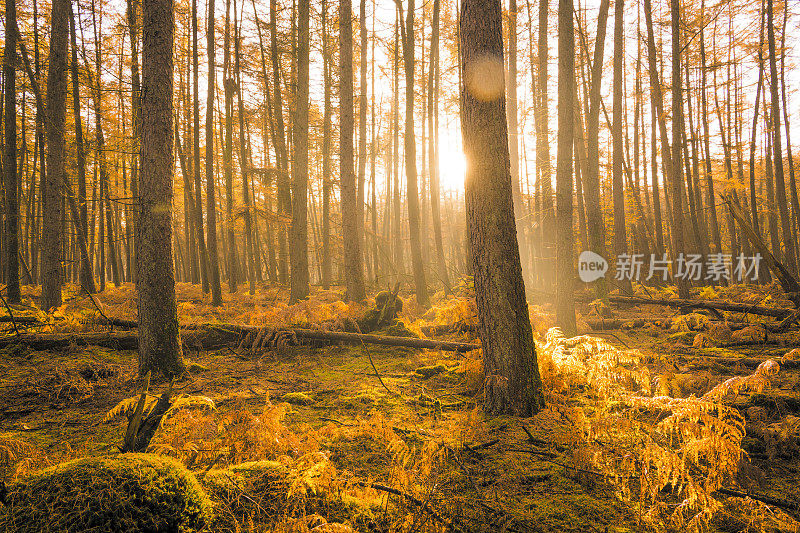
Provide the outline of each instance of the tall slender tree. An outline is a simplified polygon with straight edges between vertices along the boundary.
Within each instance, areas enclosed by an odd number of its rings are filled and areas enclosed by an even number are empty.
[[[5,257],[7,292],[9,300],[15,303],[21,300],[19,277],[19,215],[17,161],[17,107],[16,76],[17,60],[16,31],[8,28],[16,28],[16,0],[5,0],[6,21],[3,75],[5,94],[5,142],[3,163],[6,221],[5,235],[6,239],[5,245],[6,259]]]
[[[414,32],[414,15],[415,9],[414,0],[409,0],[405,17],[405,25],[401,25],[401,38],[403,49],[403,60],[406,80],[405,103],[405,117],[404,140],[407,199],[412,267],[417,303],[426,308],[431,304],[426,283],[422,249],[420,225],[420,212],[416,152],[416,142],[414,118],[414,106],[415,96],[414,83],[415,57],[413,36]],[[396,0],[398,8],[402,19],[402,5],[400,0]]]
[[[215,101],[216,81],[215,47],[215,0],[207,0],[207,47],[208,65],[207,88],[205,147],[206,152],[205,165],[207,200],[206,216],[207,220],[207,233],[209,278],[213,306],[220,306],[222,301],[217,236],[216,201],[216,187],[214,173],[214,132],[213,113]]]
[[[575,77],[573,4],[572,0],[559,0],[558,23],[558,122],[556,181],[557,185],[556,198],[557,240],[556,252],[557,256],[556,315],[557,323],[566,336],[573,336],[577,333],[574,304],[574,274],[573,187],[573,166]],[[623,0],[616,0],[621,4]]]
[[[339,85],[340,107],[339,114],[341,211],[345,282],[347,290],[347,298],[352,301],[360,301],[366,298],[362,257],[357,227],[358,217],[356,178],[354,166],[353,137],[354,130],[353,101],[353,48],[352,25],[352,0],[340,0],[339,6],[340,56],[340,76]]]
[[[673,145],[672,150],[672,211],[673,215],[672,228],[673,255],[677,258],[684,253],[684,216],[683,209],[684,189],[681,165],[681,146],[683,131],[683,112],[681,74],[681,58],[682,48],[680,34],[680,0],[670,0],[671,25],[672,33],[672,107],[673,111],[672,130]],[[684,276],[676,276],[676,283],[680,298],[689,298],[689,285]]]
[[[623,186],[623,166],[624,162],[622,124],[624,119],[622,105],[622,93],[624,89],[623,67],[624,43],[624,0],[615,0],[614,43],[613,79],[612,138],[613,145],[612,164],[612,187],[614,222],[614,239],[613,252],[617,256],[627,253],[627,238],[625,208],[625,198]],[[626,275],[620,281],[620,291],[632,294],[631,281]]]
[[[298,45],[296,93],[296,112],[293,123],[294,157],[292,168],[293,177],[292,206],[292,221],[290,246],[291,282],[290,301],[296,301],[304,299],[310,294],[308,262],[308,218],[307,213],[309,110],[309,0],[298,0]]]

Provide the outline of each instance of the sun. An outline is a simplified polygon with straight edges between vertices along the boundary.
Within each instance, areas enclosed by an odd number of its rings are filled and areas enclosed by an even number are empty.
[[[464,190],[464,183],[466,171],[466,159],[459,143],[444,143],[440,146],[439,161],[439,165],[440,187],[442,191],[449,191],[458,192]]]

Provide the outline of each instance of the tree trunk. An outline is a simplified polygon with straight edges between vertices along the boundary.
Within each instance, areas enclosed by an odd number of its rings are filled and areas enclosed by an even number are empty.
[[[514,413],[521,416],[531,416],[545,406],[526,300],[514,219],[503,82],[501,11],[499,0],[464,0],[461,7],[460,26],[460,40],[463,74],[460,90],[463,143],[467,160],[467,171],[465,192],[469,238],[471,242],[473,268],[486,379],[484,401],[485,411],[492,413]]]
[[[673,142],[672,157],[672,195],[673,225],[672,230],[673,254],[676,259],[684,252],[683,208],[682,203],[684,197],[683,180],[681,168],[681,151],[680,146],[683,128],[683,114],[680,60],[681,49],[680,28],[680,13],[679,0],[670,0],[671,14],[672,40],[672,106],[673,112],[672,135]],[[682,278],[676,278],[679,297],[687,299],[689,286],[686,280]]]
[[[60,307],[62,300],[61,288],[62,282],[61,256],[63,239],[61,227],[63,184],[66,176],[64,135],[66,112],[68,19],[70,6],[69,0],[54,0],[52,5],[50,49],[48,59],[47,93],[46,100],[47,170],[43,198],[42,212],[43,216],[41,248],[42,288],[41,308],[46,311]]]
[[[230,0],[226,0],[226,9],[224,43],[223,78],[225,109],[225,136],[223,160],[223,169],[225,181],[226,197],[226,232],[227,236],[225,240],[227,248],[228,266],[227,276],[230,294],[237,292],[238,278],[237,254],[234,229],[233,206],[233,171],[232,167],[233,149],[233,104],[234,80],[229,77],[231,68],[230,61]]]
[[[169,377],[180,375],[185,370],[178,324],[172,252],[173,153],[172,149],[174,10],[172,0],[143,0],[142,101],[142,136],[139,211],[138,289],[139,355],[139,372],[143,375],[150,371],[159,372]]]
[[[429,108],[429,147],[428,154],[429,158],[430,178],[431,211],[438,275],[446,290],[450,291],[450,283],[443,249],[441,215],[440,207],[439,152],[439,98],[440,76],[439,40],[440,12],[440,0],[434,0],[433,10],[428,88]],[[517,189],[519,185],[517,176]],[[519,203],[522,199],[520,194]]]
[[[796,236],[792,236],[790,216],[786,192],[782,148],[781,120],[779,87],[780,81],[777,71],[777,57],[775,37],[773,0],[767,0],[767,24],[770,73],[770,83],[773,148],[774,173],[776,188],[776,197],[779,210],[785,256],[787,267],[793,274],[797,274],[797,260],[795,256],[795,242]]]
[[[405,20],[405,26],[401,25],[401,37],[403,49],[403,60],[406,80],[405,103],[406,107],[405,118],[404,140],[407,199],[412,266],[417,303],[425,308],[429,307],[430,301],[426,284],[421,240],[419,196],[416,161],[416,143],[414,126],[414,100],[415,96],[414,83],[414,0],[409,0]],[[401,21],[403,17],[402,7],[398,0]]]
[[[198,33],[197,0],[192,0],[191,10],[192,24],[192,83],[193,90],[192,94],[193,142],[193,162],[192,166],[194,181],[194,187],[196,191],[196,203],[194,208],[196,233],[199,255],[200,275],[203,293],[207,294],[210,289],[209,279],[208,256],[204,234],[203,211],[200,160],[200,129],[199,106],[199,82]]]
[[[209,278],[212,297],[212,306],[222,306],[221,286],[217,237],[216,200],[216,195],[214,173],[214,134],[213,114],[216,84],[215,43],[215,0],[208,0],[207,27],[208,80],[207,91],[205,145],[206,152],[205,165],[207,196],[207,233]]]
[[[294,127],[293,138],[294,155],[292,169],[293,178],[292,205],[292,220],[290,246],[291,262],[291,282],[290,301],[294,302],[307,298],[310,292],[308,262],[308,221],[307,210],[309,122],[309,0],[298,0],[298,55],[297,59],[298,73],[295,92],[296,98],[296,112],[293,123]]]
[[[3,168],[4,176],[3,182],[5,193],[6,229],[5,227],[6,278],[8,299],[13,303],[19,302],[21,298],[19,278],[19,209],[18,196],[19,184],[17,172],[17,147],[16,76],[17,53],[16,48],[16,31],[8,31],[8,28],[16,28],[16,0],[5,0],[6,23],[3,71],[3,80],[5,87],[5,140]]]
[[[347,297],[351,301],[361,301],[366,298],[359,235],[357,227],[358,213],[353,146],[354,120],[353,113],[353,50],[352,25],[352,0],[340,0],[339,11],[340,80],[339,84],[340,102],[340,173],[342,232],[344,256],[344,269]]]
[[[610,0],[602,0],[600,7],[592,68],[589,111],[587,117],[587,173],[584,181],[587,212],[587,223],[589,231],[590,250],[604,257],[606,256],[606,235],[601,203],[599,173],[599,130],[600,96],[603,67],[604,45]],[[597,283],[598,296],[603,296],[606,291],[606,284],[603,277]]]
[[[615,7],[613,81],[613,105],[612,112],[613,116],[612,133],[613,150],[612,159],[612,186],[614,230],[613,250],[617,258],[627,253],[627,239],[625,209],[625,199],[623,187],[623,167],[624,161],[622,127],[623,118],[622,101],[622,95],[624,80],[622,72],[622,65],[624,50],[623,34],[624,26],[624,0],[615,0]],[[627,275],[623,275],[618,281],[621,292],[631,294],[632,290],[631,281]]]
[[[139,24],[138,9],[140,0],[127,0],[127,15],[131,48],[132,111],[132,128],[133,144],[132,151],[131,188],[132,202],[134,206],[138,200],[138,186],[140,163],[139,159],[141,139],[141,90],[139,68]],[[133,231],[134,241],[132,249],[133,265],[137,264],[136,258],[138,233],[136,216],[133,216]],[[137,268],[134,267],[132,276],[134,283],[137,283]]]
[[[281,88],[280,64],[278,51],[277,20],[277,0],[270,0],[270,19],[271,53],[273,72],[273,84],[276,143],[276,156],[279,172],[277,180],[277,196],[278,212],[284,217],[288,216],[291,205],[289,188],[288,161],[283,113],[283,104]],[[278,265],[279,280],[282,284],[287,282],[289,273],[286,225],[280,222],[278,229],[279,250]]]
[[[574,270],[573,193],[573,161],[575,94],[575,81],[573,0],[559,0],[558,21],[558,121],[556,178],[557,182],[556,201],[557,234],[556,297],[556,321],[566,336],[572,337],[577,333],[574,304]],[[623,0],[617,0],[620,7]]]
[[[322,260],[322,285],[325,290],[329,289],[332,281],[332,258],[330,240],[330,229],[331,167],[332,106],[331,100],[332,94],[332,82],[330,73],[331,55],[332,51],[329,46],[327,25],[328,5],[326,0],[322,0],[321,13],[321,19],[324,91],[322,155]]]
[[[245,256],[248,279],[249,291],[250,296],[255,294],[255,267],[254,263],[257,259],[254,254],[253,237],[253,226],[250,196],[250,187],[248,180],[250,169],[249,155],[246,142],[244,118],[244,110],[240,62],[241,35],[240,30],[241,23],[239,22],[236,8],[236,4],[234,0],[235,57],[235,65],[236,85],[238,96],[238,120],[239,124],[240,170],[242,177],[242,194],[244,206],[245,238]]]

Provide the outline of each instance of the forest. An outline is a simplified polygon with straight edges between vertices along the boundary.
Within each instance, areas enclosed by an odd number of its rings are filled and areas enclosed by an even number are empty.
[[[2,0],[0,110],[0,532],[346,533],[351,532],[800,532],[800,206],[792,138],[799,138],[797,107],[800,13],[790,0],[229,0]]]

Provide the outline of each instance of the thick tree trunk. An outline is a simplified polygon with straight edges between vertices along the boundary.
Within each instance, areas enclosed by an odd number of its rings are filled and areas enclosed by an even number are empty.
[[[138,289],[139,355],[139,373],[144,374],[151,371],[174,377],[185,370],[178,325],[172,250],[173,153],[172,147],[174,8],[171,0],[144,0],[143,4],[142,99],[142,136],[139,211]]]
[[[464,83],[460,86],[461,100],[462,133],[467,164],[465,193],[468,225],[483,352],[484,369],[486,377],[484,407],[490,413],[515,413],[522,416],[531,416],[544,407],[544,400],[525,295],[515,226],[505,110],[500,0],[464,0],[461,7],[460,42]]]
[[[52,5],[50,50],[48,60],[48,69],[45,119],[47,140],[47,168],[45,186],[43,191],[41,257],[42,279],[42,295],[41,308],[46,311],[60,306],[62,302],[61,286],[62,280],[61,258],[63,238],[61,225],[62,215],[62,192],[66,174],[65,163],[65,144],[64,140],[66,111],[68,22],[70,5],[68,0],[54,0]]]
[[[297,77],[295,93],[296,97],[296,111],[294,119],[293,143],[294,151],[292,170],[293,177],[291,238],[290,242],[291,266],[291,282],[290,301],[294,302],[307,298],[310,292],[308,262],[308,231],[307,200],[308,176],[309,107],[309,0],[298,0],[298,38]]]

